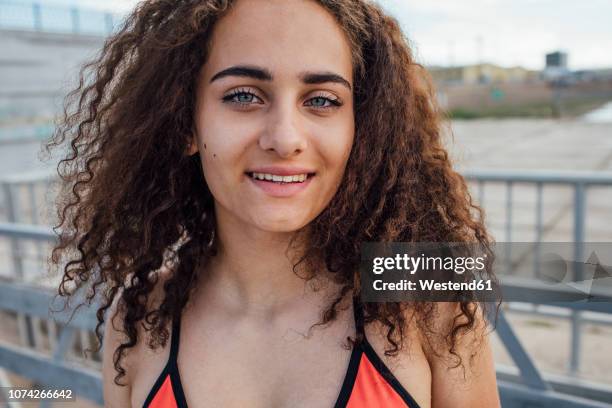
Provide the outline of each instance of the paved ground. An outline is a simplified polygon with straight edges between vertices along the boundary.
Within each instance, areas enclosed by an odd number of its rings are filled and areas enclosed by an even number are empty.
[[[458,169],[520,170],[583,171],[612,171],[612,123],[588,123],[581,121],[521,120],[462,121],[453,123],[454,140],[447,139]],[[571,241],[573,237],[573,190],[568,187],[545,186],[543,197],[544,203],[545,241]],[[586,241],[612,241],[612,187],[604,188],[590,188],[587,197]],[[513,188],[513,210],[512,241],[533,241],[535,237],[535,214],[536,186],[516,184]],[[498,241],[505,241],[505,217],[506,187],[501,184],[486,184],[483,203],[489,224]],[[473,195],[478,198],[478,192],[474,185]]]
[[[521,342],[529,355],[533,358],[536,365],[542,372],[562,375],[567,373],[571,347],[569,319],[517,314],[510,312],[507,317]],[[580,360],[581,367],[578,377],[585,380],[612,385],[612,325],[603,325],[583,324],[581,334],[582,342]],[[506,351],[498,336],[492,336],[492,344],[496,363],[514,367],[513,360]]]

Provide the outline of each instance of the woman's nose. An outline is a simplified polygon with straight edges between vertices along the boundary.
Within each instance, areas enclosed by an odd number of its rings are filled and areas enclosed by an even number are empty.
[[[297,107],[288,103],[283,104],[279,104],[270,111],[267,126],[260,136],[259,141],[259,146],[264,150],[269,151],[273,151],[281,157],[286,158],[290,157],[304,151],[307,147],[307,135],[300,123],[301,122],[300,113]]]

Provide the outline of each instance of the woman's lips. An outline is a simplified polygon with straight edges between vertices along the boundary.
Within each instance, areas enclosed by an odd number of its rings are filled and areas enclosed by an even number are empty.
[[[247,173],[248,178],[252,184],[267,194],[274,197],[290,197],[299,193],[307,188],[315,174],[308,174],[308,177],[302,182],[293,182],[285,183],[256,179],[252,177],[252,173]]]

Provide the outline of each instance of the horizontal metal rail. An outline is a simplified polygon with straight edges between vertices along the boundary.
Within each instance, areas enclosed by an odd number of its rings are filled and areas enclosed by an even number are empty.
[[[561,307],[573,310],[585,311],[612,314],[612,291],[598,288],[591,288],[588,299],[584,299],[587,295],[573,290],[569,287],[564,286],[560,284],[553,285],[545,283],[539,280],[522,277],[508,276],[500,279],[502,290],[502,296],[511,300],[526,303],[535,303],[541,305],[545,305]],[[568,300],[575,297],[579,299],[576,300]]]
[[[558,319],[566,319],[571,318],[571,310],[553,305],[540,305],[529,303],[522,303],[506,302],[506,312],[516,314],[547,317]],[[612,315],[598,313],[596,312],[585,312],[581,317],[583,322],[589,324],[608,326],[612,325]]]
[[[57,237],[53,231],[52,227],[36,225],[8,223],[0,222],[0,236],[3,236],[11,238],[32,240],[36,241],[51,242],[55,241]]]
[[[57,175],[53,171],[45,170],[33,170],[35,171],[24,172],[0,176],[0,183],[2,184],[7,183],[12,185],[31,184],[33,183],[50,182],[57,180]]]
[[[91,330],[95,329],[97,322],[95,311],[92,307],[82,307],[73,315],[74,310],[64,310],[65,299],[58,296],[57,292],[51,288],[47,288],[0,280],[0,310],[8,311],[16,313],[23,313],[35,317],[52,320],[63,325],[68,324],[72,327]],[[79,304],[78,300],[74,300]]]
[[[461,173],[466,179],[481,182],[517,182],[534,183],[557,184],[573,184],[596,185],[612,185],[612,172],[586,171],[566,171],[526,170],[486,170],[478,169],[465,171]]]

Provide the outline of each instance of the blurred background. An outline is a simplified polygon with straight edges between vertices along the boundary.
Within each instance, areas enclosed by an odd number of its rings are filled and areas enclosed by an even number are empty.
[[[435,83],[438,100],[449,116],[445,139],[457,169],[468,178],[474,200],[485,209],[487,225],[498,242],[546,243],[565,242],[571,246],[575,260],[586,261],[583,242],[612,244],[612,1],[592,0],[578,4],[570,0],[479,0],[451,1],[379,0],[380,4],[398,19],[413,48],[416,59],[428,69]],[[40,161],[41,142],[52,134],[56,116],[61,112],[63,98],[73,87],[81,64],[97,55],[107,35],[114,31],[136,0],[0,1],[0,386],[74,388],[78,407],[101,406],[100,352],[82,352],[96,346],[94,310],[84,310],[66,325],[69,315],[49,315],[51,295],[60,278],[47,273],[46,261],[53,242],[55,160]],[[493,338],[498,379],[504,407],[612,407],[612,302],[577,302],[561,304],[546,301],[546,290],[533,282],[509,279],[504,285],[510,290],[536,289],[532,302],[506,302]],[[537,274],[517,253],[508,262],[513,268]],[[602,275],[612,276],[612,262],[609,258],[597,263]],[[10,406],[71,406],[75,403],[14,403]],[[574,280],[585,280],[581,270],[572,270]],[[7,405],[0,394],[0,406]]]

